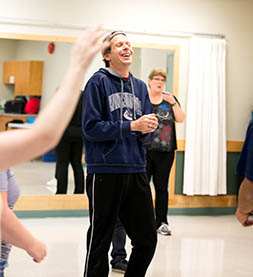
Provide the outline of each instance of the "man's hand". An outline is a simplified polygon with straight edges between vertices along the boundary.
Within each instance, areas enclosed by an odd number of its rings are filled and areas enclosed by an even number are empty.
[[[241,226],[247,227],[253,225],[253,220],[251,219],[249,219],[250,213],[245,213],[239,210],[241,209],[237,208],[236,214],[238,221],[243,225]]]
[[[132,121],[131,124],[131,131],[139,131],[143,134],[154,132],[158,125],[158,121],[156,115],[157,114],[146,114],[148,115],[144,115],[136,120]]]

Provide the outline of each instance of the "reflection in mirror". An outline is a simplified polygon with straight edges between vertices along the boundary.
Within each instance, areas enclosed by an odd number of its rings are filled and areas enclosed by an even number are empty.
[[[48,51],[49,41],[43,41],[21,40],[5,39],[0,39],[0,48],[1,52],[0,57],[1,67],[0,72],[2,75],[2,65],[4,61],[39,60],[44,61],[43,83],[42,90],[42,107],[47,103],[52,96],[62,80],[69,61],[69,57],[72,44],[64,42],[55,42],[55,50],[51,55]],[[56,184],[54,179],[55,171],[55,162],[45,162],[41,158],[16,166],[11,170],[13,170],[20,187],[22,195],[54,195],[56,190]],[[131,71],[136,77],[141,79],[147,83],[149,73],[155,68],[162,68],[167,71],[166,90],[173,92],[173,76],[174,54],[173,50],[134,47],[134,58],[131,67]],[[13,85],[5,85],[2,83],[0,84],[1,94],[0,98],[2,102],[14,98],[14,89]],[[84,83],[100,67],[104,66],[101,55],[97,56],[86,75]],[[72,194],[74,190],[73,169],[69,165],[69,171],[68,194]]]
[[[12,169],[15,175],[17,181],[20,187],[21,195],[51,195],[55,194],[56,190],[56,184],[53,180],[55,172],[55,162],[45,162],[41,159],[37,159],[32,161],[21,164],[13,167]],[[69,193],[71,193],[71,186],[73,190],[73,179],[71,174],[69,174]]]
[[[0,39],[0,62],[1,64],[0,73],[3,77],[3,63],[7,61],[23,61],[38,60],[44,62],[44,67],[42,85],[42,99],[41,108],[49,101],[62,80],[69,61],[70,52],[72,44],[71,43],[55,42],[55,51],[51,55],[48,50],[49,42],[45,41],[20,40],[10,39]],[[54,176],[55,163],[48,163],[44,162],[41,160],[36,160],[17,166],[12,169],[20,186],[21,194],[26,195],[51,195],[55,193],[56,188],[55,183],[48,185],[48,181],[52,180]],[[4,84],[1,81],[0,86],[1,105],[4,106],[4,103],[8,100],[14,99],[14,84]],[[73,179],[70,171],[69,191],[72,192]],[[1,122],[7,119],[4,114],[0,114],[0,118]],[[15,114],[8,114],[8,116],[12,116],[15,120]],[[26,123],[26,116],[21,119]]]
[[[54,178],[55,174],[55,162],[47,162],[42,158],[38,158],[38,159],[18,165],[13,167],[12,169],[14,173],[18,183],[20,187],[21,195],[54,195],[56,192],[56,179]],[[74,190],[74,176],[73,171],[71,166],[69,166],[68,179],[68,187],[67,194],[73,194]],[[85,166],[84,169],[85,172]]]
[[[155,68],[161,68],[165,70],[167,74],[167,77],[165,87],[167,91],[173,92],[173,75],[174,55],[174,51],[172,50],[159,49],[147,48],[134,48],[134,55],[133,62],[131,66],[131,71],[135,77],[142,79],[143,81],[147,83],[148,77],[151,71]]]
[[[0,39],[0,59],[1,65],[0,72],[2,77],[3,71],[3,62],[8,61],[22,61],[37,60],[44,61],[44,68],[42,86],[42,107],[44,106],[55,92],[56,88],[58,87],[62,80],[66,69],[68,65],[69,61],[70,52],[72,44],[63,42],[55,42],[55,51],[51,54],[49,54],[48,49],[49,42],[45,41],[20,40],[6,39]],[[1,92],[1,101],[12,99],[14,95],[14,89],[13,85],[5,85],[1,82],[0,86]]]

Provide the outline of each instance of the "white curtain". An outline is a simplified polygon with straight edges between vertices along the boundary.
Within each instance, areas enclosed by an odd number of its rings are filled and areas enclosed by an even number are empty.
[[[224,39],[192,37],[190,43],[189,79],[188,87],[186,117],[186,136],[184,172],[184,182],[183,193],[189,195],[209,195],[226,194],[226,120],[225,89],[225,72],[226,42]]]

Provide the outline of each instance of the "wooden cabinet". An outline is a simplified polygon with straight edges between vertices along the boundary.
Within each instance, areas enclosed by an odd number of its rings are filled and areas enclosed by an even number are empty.
[[[8,84],[14,84],[14,89],[15,95],[23,95],[40,96],[42,93],[42,85],[44,61],[8,61],[4,62],[3,77],[3,83]]]

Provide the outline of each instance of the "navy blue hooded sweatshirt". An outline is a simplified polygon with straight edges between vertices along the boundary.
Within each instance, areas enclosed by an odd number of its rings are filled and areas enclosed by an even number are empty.
[[[100,68],[90,79],[86,85],[83,97],[82,128],[82,132],[85,149],[85,156],[88,174],[99,173],[114,173],[119,174],[130,173],[145,172],[146,162],[146,151],[142,144],[152,139],[153,133],[143,135],[139,132],[132,132],[130,129],[130,122],[146,114],[154,113],[151,105],[146,85],[143,81],[136,79],[131,73],[128,79],[124,79],[110,68]]]

